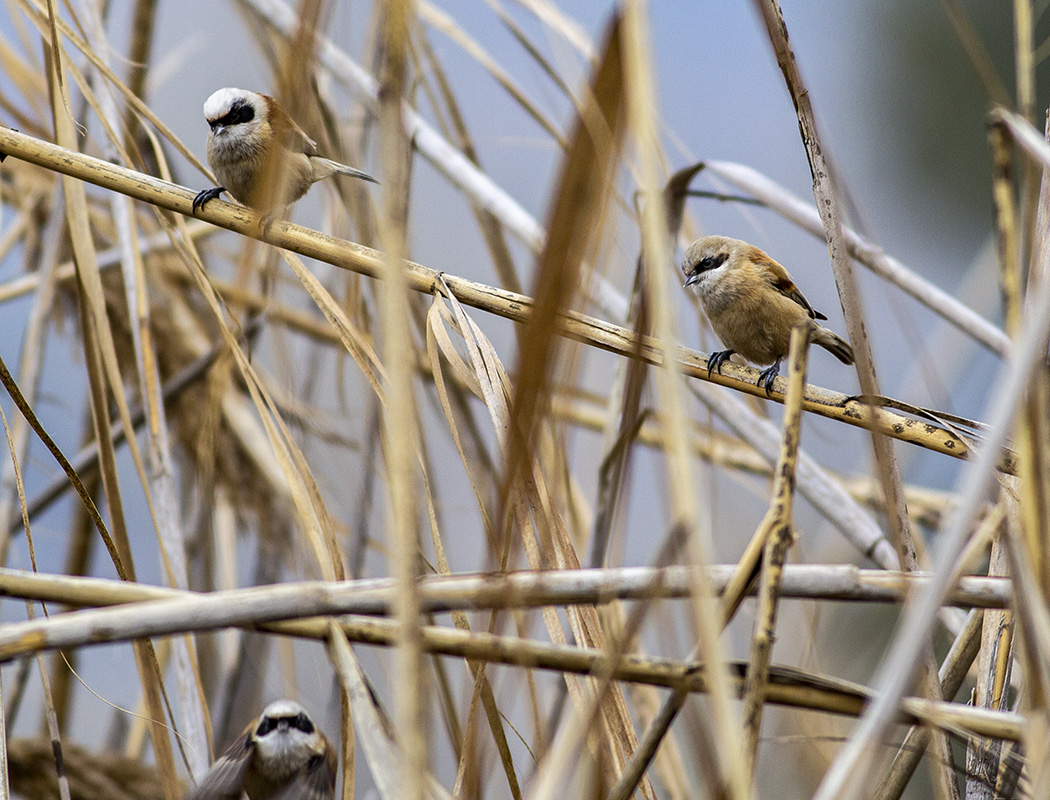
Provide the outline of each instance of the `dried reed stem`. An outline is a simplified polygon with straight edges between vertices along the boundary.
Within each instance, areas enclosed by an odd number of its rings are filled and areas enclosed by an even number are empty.
[[[52,169],[178,213],[189,215],[195,191],[35,139],[10,129],[0,128],[0,152]],[[220,226],[338,267],[376,278],[381,276],[382,255],[377,251],[279,220],[264,232],[259,215],[246,208],[216,200],[198,212],[198,216]],[[958,458],[968,457],[971,447],[946,428],[861,403],[844,394],[808,386],[804,404],[806,410]],[[443,280],[461,302],[518,322],[528,319],[534,301],[525,296],[461,278],[407,261],[406,284],[415,291],[433,294]],[[628,329],[568,310],[558,320],[558,334],[624,356],[637,357],[656,365],[661,364],[667,348],[651,337],[638,337]],[[757,385],[758,371],[748,366],[725,364],[721,373],[707,374],[707,356],[687,348],[671,349],[684,375],[723,385],[754,396],[766,396]],[[1015,470],[1014,456],[1004,450],[999,467],[1010,474]],[[782,395],[774,390],[773,399],[782,401]]]
[[[829,769],[816,795],[816,800],[851,799],[866,784],[874,767],[874,743],[884,736],[904,694],[911,682],[942,598],[956,578],[955,565],[991,477],[998,449],[1006,439],[1033,372],[1044,357],[1047,337],[1050,332],[1050,285],[1049,281],[1030,296],[1026,322],[1003,380],[996,386],[989,402],[991,417],[987,438],[960,483],[961,502],[937,541],[930,558],[935,570],[933,580],[908,607],[901,625],[877,672],[875,680],[876,697]],[[1006,110],[996,110],[992,115],[1007,127],[1016,143],[1039,160],[1044,169],[1050,167],[1050,148],[1030,125]]]
[[[954,641],[939,671],[942,699],[951,700],[960,689],[981,646],[981,630],[984,617],[979,611],[973,610],[968,617],[966,624]],[[899,800],[925,753],[932,729],[914,725],[905,736],[884,780],[875,796],[877,800]]]
[[[804,386],[811,324],[807,321],[793,329],[790,340],[786,397],[784,407],[781,451],[775,471],[771,502],[755,536],[762,543],[762,562],[759,576],[758,603],[744,688],[743,711],[747,773],[752,781],[757,760],[763,706],[762,701],[768,679],[784,565],[788,550],[794,541],[792,514],[793,510],[796,465],[801,433],[802,411],[801,404]]]

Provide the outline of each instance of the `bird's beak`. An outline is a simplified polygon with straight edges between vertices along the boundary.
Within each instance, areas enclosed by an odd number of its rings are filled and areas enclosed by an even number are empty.
[[[700,272],[693,272],[688,275],[683,287],[688,287],[698,282],[700,278]]]

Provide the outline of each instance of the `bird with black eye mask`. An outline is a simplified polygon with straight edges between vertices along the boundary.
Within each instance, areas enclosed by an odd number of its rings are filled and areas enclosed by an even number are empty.
[[[318,155],[316,144],[271,96],[236,88],[223,88],[213,93],[204,104],[204,114],[209,126],[206,150],[207,160],[220,185],[198,192],[192,204],[193,213],[226,190],[241,203],[265,212],[286,208],[303,196],[312,184],[336,174],[344,175],[375,183],[379,182],[369,174]],[[275,187],[267,185],[267,179],[280,182],[280,196],[272,197]]]
[[[330,742],[316,727],[302,706],[290,700],[278,700],[267,706],[260,717],[249,725],[241,736],[219,757],[196,789],[185,800],[241,800],[245,794],[249,800],[334,800],[338,758]]]
[[[710,354],[707,373],[720,372],[722,364],[735,353],[760,366],[771,365],[760,374],[758,384],[769,395],[783,357],[788,353],[792,328],[804,320],[813,320],[811,341],[830,352],[844,364],[854,364],[854,354],[848,341],[814,321],[827,320],[826,316],[815,310],[797,287],[786,269],[760,249],[743,241],[723,236],[707,236],[693,242],[686,250],[682,265],[686,280],[685,284],[700,300],[713,329],[728,349]]]

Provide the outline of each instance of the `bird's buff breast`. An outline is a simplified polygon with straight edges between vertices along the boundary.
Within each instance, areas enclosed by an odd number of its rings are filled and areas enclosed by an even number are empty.
[[[216,176],[218,183],[223,186],[239,201],[245,202],[254,189],[254,179],[261,165],[263,158],[262,148],[255,146],[250,142],[227,135],[220,134],[212,136],[209,140],[207,149],[208,160]]]
[[[784,324],[786,317],[796,317],[791,308],[781,308],[784,304],[793,302],[771,289],[760,293],[749,287],[733,273],[708,276],[699,282],[697,292],[714,332],[726,346],[754,364],[767,365],[786,353],[792,323]],[[804,314],[799,306],[798,312]]]
[[[275,205],[281,206],[299,199],[309,187],[309,162],[305,156],[282,150],[274,150],[259,146],[254,142],[220,135],[212,137],[208,145],[208,159],[220,185],[225,186],[232,196],[240,202],[256,208],[271,204],[265,203],[265,185],[260,179],[265,172],[269,180],[283,180],[283,195]],[[276,166],[278,173],[283,166],[288,174],[271,174]]]

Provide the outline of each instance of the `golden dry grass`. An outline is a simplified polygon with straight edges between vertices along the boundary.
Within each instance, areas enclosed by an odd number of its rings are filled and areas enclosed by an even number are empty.
[[[135,0],[127,55],[118,55],[96,4],[10,0],[14,26],[0,35],[0,57],[10,82],[0,134],[0,258],[23,263],[0,289],[0,302],[27,305],[19,355],[4,347],[8,454],[0,481],[0,553],[42,574],[0,568],[0,594],[10,596],[0,628],[6,756],[2,797],[176,798],[275,693],[305,698],[342,754],[341,796],[698,798],[901,796],[922,759],[935,797],[1044,796],[1049,792],[1050,552],[1050,379],[1044,360],[1050,316],[1046,245],[1050,150],[1028,120],[1035,105],[1031,7],[1016,2],[1018,93],[1015,112],[960,8],[944,3],[997,108],[990,126],[1005,332],[850,229],[777,3],[755,0],[796,109],[814,181],[815,208],[744,165],[713,161],[668,171],[646,3],[619,4],[594,43],[564,9],[543,0],[486,4],[572,115],[561,125],[489,44],[428,0],[389,0],[372,7],[370,47],[359,62],[325,28],[333,8],[322,1],[238,0],[239,30],[272,77],[273,92],[336,159],[361,165],[371,156],[382,187],[346,182],[313,189],[304,226],[214,200],[192,220],[193,189],[172,181],[173,171],[198,188],[211,176],[148,104],[149,78],[163,67],[151,45],[159,12],[155,0]],[[731,363],[709,376],[707,355],[687,347],[675,252],[684,230],[696,230],[685,199],[710,174],[827,241],[846,326],[858,355],[859,396],[805,384],[805,337],[798,336],[768,415],[757,402],[756,369]],[[985,425],[881,395],[853,272],[861,264],[1006,361]],[[468,99],[431,40],[445,36],[543,131],[559,165],[540,221],[483,170]],[[833,674],[846,655],[828,646],[818,618],[846,599],[870,615],[891,606],[900,626],[873,623],[870,686]],[[846,477],[818,462],[800,433],[805,412],[870,433],[873,464]],[[412,214],[454,215],[456,232],[478,225],[473,263],[442,270],[412,247]],[[801,503],[843,537],[837,560],[881,567],[883,575],[828,562],[801,568],[796,521]],[[733,516],[755,520],[737,563],[717,565],[716,476],[741,484]],[[965,462],[957,493],[904,482],[895,455],[906,447]],[[74,343],[65,419],[56,418],[46,396],[55,342]],[[625,229],[640,243],[624,281],[607,269]],[[789,775],[769,777],[782,740],[806,743]],[[433,167],[461,205],[430,198],[415,176]],[[647,570],[623,567],[626,533],[646,539]],[[101,675],[94,645],[104,643],[120,665]],[[563,66],[568,50],[586,77],[576,85]],[[779,663],[783,637],[801,663]],[[629,507],[645,507],[643,524],[627,521]],[[660,475],[641,486],[640,463]],[[804,613],[781,601],[805,597]]]

